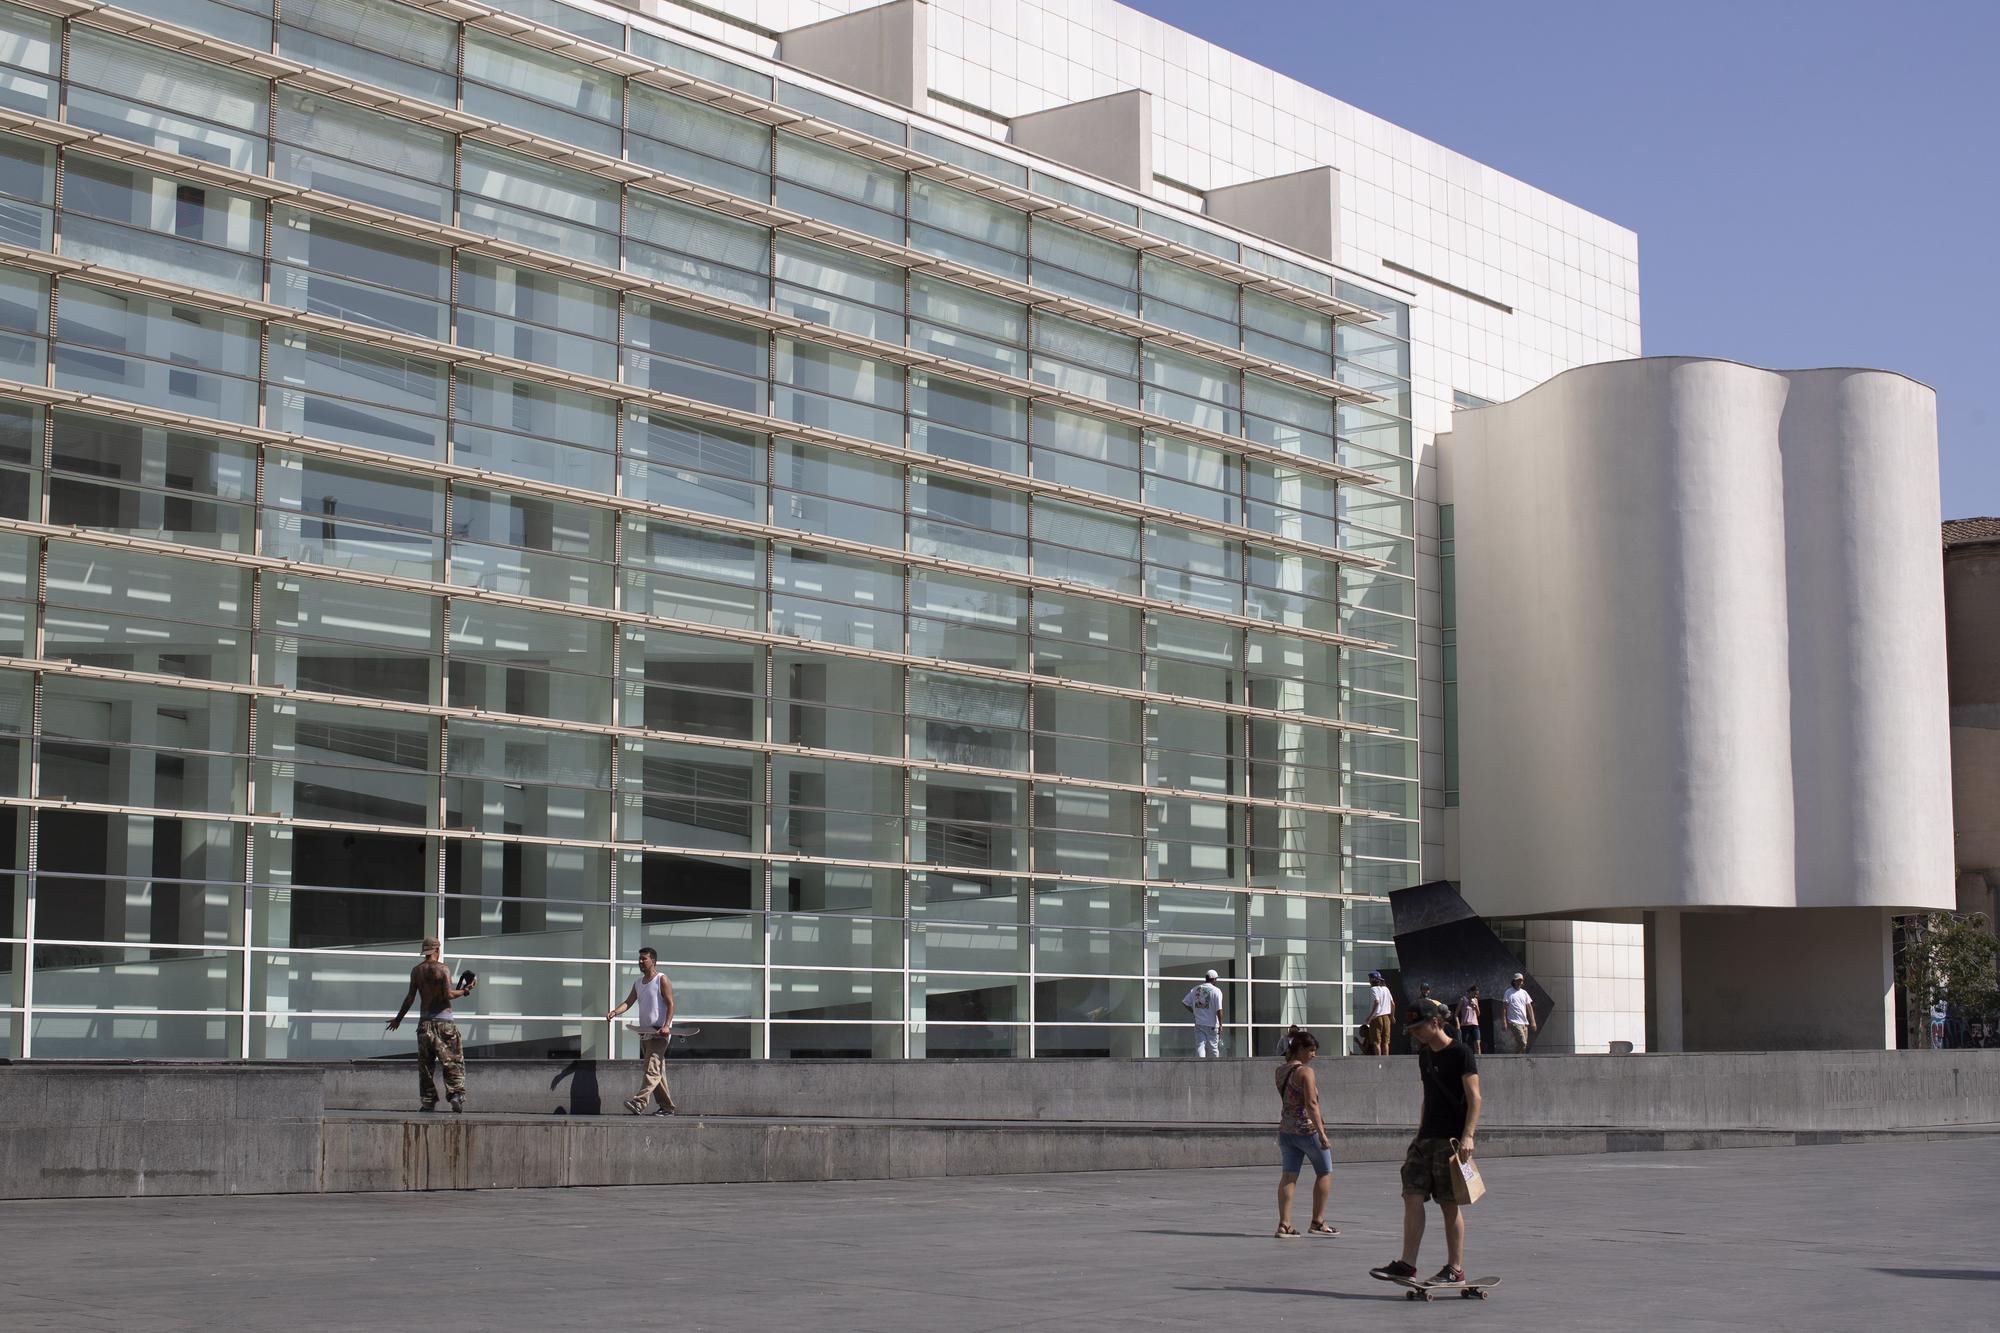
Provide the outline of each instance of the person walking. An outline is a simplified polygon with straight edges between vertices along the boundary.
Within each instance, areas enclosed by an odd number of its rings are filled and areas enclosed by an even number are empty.
[[[666,1080],[665,1063],[676,1002],[670,982],[657,968],[657,954],[650,946],[639,949],[637,962],[640,975],[631,987],[625,1000],[605,1016],[613,1021],[636,1004],[638,1008],[636,1024],[644,1067],[642,1086],[634,1096],[626,1100],[625,1105],[635,1115],[646,1114],[649,1105],[656,1096],[660,1104],[651,1114],[670,1117],[678,1113]]]
[[[1482,1053],[1482,1012],[1478,985],[1470,985],[1458,1003],[1458,1016],[1459,1038],[1475,1056]]]
[[[1290,1223],[1295,1186],[1302,1164],[1310,1161],[1316,1174],[1312,1194],[1312,1215],[1307,1235],[1334,1236],[1340,1233],[1324,1220],[1331,1184],[1330,1144],[1319,1103],[1316,1077],[1311,1067],[1320,1047],[1317,1039],[1311,1032],[1293,1025],[1285,1040],[1285,1058],[1276,1075],[1281,1111],[1277,1135],[1281,1153],[1281,1174],[1278,1189],[1278,1225],[1275,1237],[1282,1239],[1298,1238],[1301,1234]]]
[[[1505,1022],[1511,1038],[1511,1051],[1517,1054],[1526,1054],[1530,1043],[1530,1034],[1539,1030],[1532,996],[1525,988],[1525,974],[1516,972],[1502,998],[1505,1012]]]
[[[1476,1148],[1475,1136],[1481,1108],[1477,1058],[1463,1043],[1453,1041],[1445,1027],[1448,1011],[1434,1000],[1408,1006],[1404,1014],[1407,1034],[1418,1048],[1418,1065],[1423,1097],[1418,1129],[1408,1148],[1400,1171],[1404,1208],[1402,1253],[1396,1260],[1370,1270],[1371,1276],[1385,1280],[1415,1280],[1418,1255],[1425,1228],[1425,1202],[1434,1200],[1441,1210],[1448,1260],[1430,1282],[1464,1282],[1464,1219],[1452,1191],[1451,1176],[1461,1160],[1471,1160]]]
[[[1394,1000],[1380,971],[1371,971],[1368,975],[1371,986],[1371,1007],[1364,1053],[1378,1056],[1388,1054],[1393,1020]]]
[[[411,970],[408,991],[396,1015],[385,1026],[395,1032],[415,1001],[421,996],[420,1020],[416,1031],[421,1112],[435,1112],[438,1096],[433,1074],[441,1072],[449,1104],[454,1113],[464,1112],[466,1089],[461,1036],[456,1026],[451,1001],[468,996],[476,985],[476,978],[468,974],[463,989],[453,987],[448,969],[440,962],[441,942],[428,936],[421,944],[422,961]]]
[[[1196,1040],[1195,1054],[1197,1058],[1220,1058],[1222,1054],[1221,1039],[1224,997],[1217,983],[1219,973],[1211,969],[1206,972],[1204,981],[1191,988],[1183,998],[1182,1004],[1193,1016]]]

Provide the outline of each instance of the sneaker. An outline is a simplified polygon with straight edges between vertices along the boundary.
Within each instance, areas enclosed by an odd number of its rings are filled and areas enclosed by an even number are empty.
[[[656,1117],[669,1117],[677,1115],[677,1108],[671,1107],[663,1107],[655,1110],[650,1114]]]
[[[420,1105],[419,1110],[420,1113],[431,1113],[436,1111],[436,1103],[425,1103]]]
[[[1461,1284],[1465,1282],[1466,1276],[1464,1270],[1447,1264],[1443,1267],[1429,1280],[1429,1284]]]
[[[1414,1281],[1417,1273],[1413,1266],[1399,1260],[1370,1269],[1370,1276],[1382,1280]]]
[[[451,1108],[454,1113],[463,1113],[465,1106],[465,1098],[463,1094],[450,1096],[448,1099]]]
[[[641,1115],[646,1114],[645,1103],[634,1099],[628,1099],[624,1104],[630,1113],[634,1115]]]

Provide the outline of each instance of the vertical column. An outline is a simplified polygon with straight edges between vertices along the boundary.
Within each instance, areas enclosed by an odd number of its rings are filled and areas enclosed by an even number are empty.
[[[1647,913],[1646,928],[1647,944],[1646,955],[1649,1049],[1660,1052],[1678,1053],[1684,1050],[1684,1010],[1681,938],[1681,912],[1676,908]]]

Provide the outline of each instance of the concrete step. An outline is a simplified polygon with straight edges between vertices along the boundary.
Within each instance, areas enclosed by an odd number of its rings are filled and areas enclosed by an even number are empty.
[[[677,1117],[332,1111],[326,1113],[320,1189],[345,1192],[886,1179],[1058,1172],[1277,1165],[1274,1128],[1267,1125],[1151,1125],[1126,1122],[953,1120],[682,1115]],[[1890,1131],[1651,1131],[1593,1127],[1489,1130],[1481,1135],[1481,1158],[1787,1146],[2000,1133],[2000,1125]],[[1409,1140],[1409,1130],[1330,1125],[1336,1163],[1400,1161]]]

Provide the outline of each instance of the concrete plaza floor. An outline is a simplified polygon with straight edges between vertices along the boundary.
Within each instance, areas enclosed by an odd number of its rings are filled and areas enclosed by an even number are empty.
[[[0,1325],[8,1329],[576,1329],[960,1331],[1481,1326],[1511,1330],[1991,1329],[2000,1323],[2000,1246],[1994,1220],[2000,1137],[1953,1141],[1493,1160],[1489,1198],[1470,1211],[1469,1268],[1505,1278],[1488,1302],[1409,1303],[1365,1269],[1394,1255],[1400,1210],[1393,1164],[1340,1167],[1330,1216],[1345,1234],[1332,1240],[1273,1241],[1275,1167],[787,1185],[680,1186],[556,1191],[55,1201],[0,1204]],[[1431,1272],[1443,1257],[1434,1212],[1421,1260]]]

